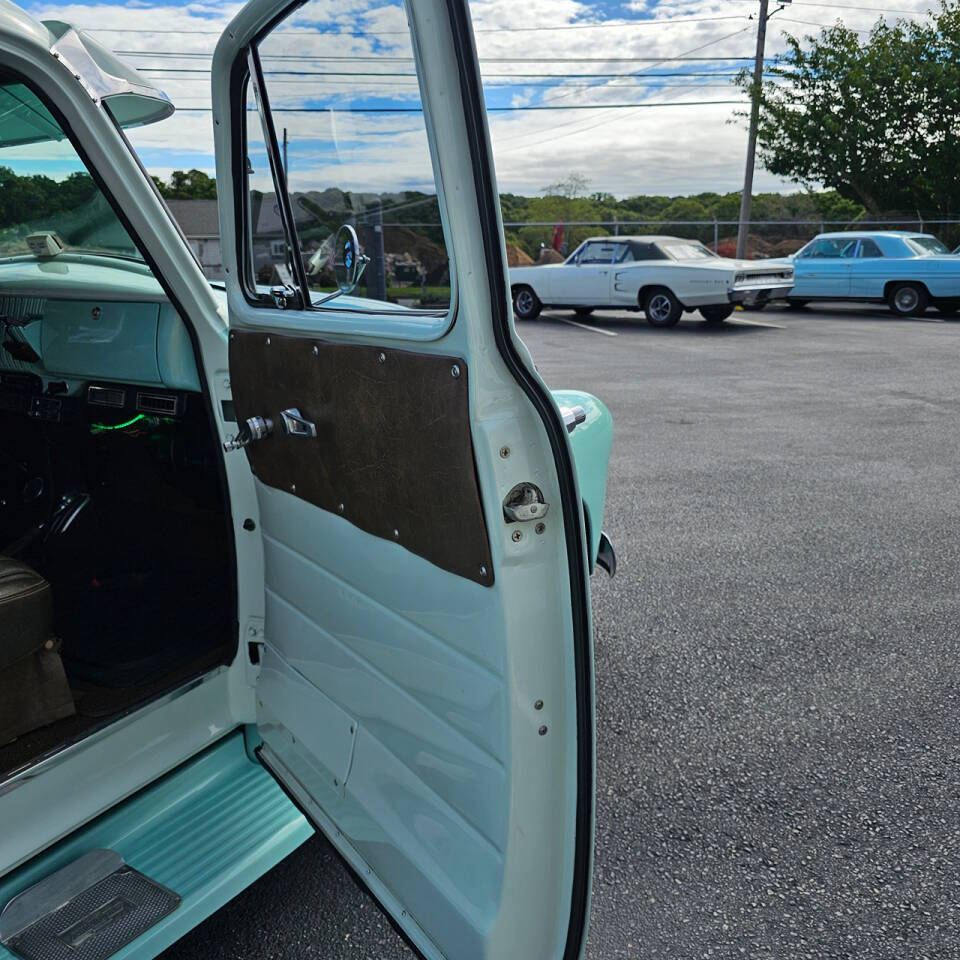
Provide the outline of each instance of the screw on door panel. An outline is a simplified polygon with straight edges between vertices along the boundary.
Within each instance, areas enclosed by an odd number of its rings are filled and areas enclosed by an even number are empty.
[[[522,540],[523,536],[522,532],[518,529],[513,531],[512,538],[513,542],[518,543]]]
[[[545,736],[548,731],[548,727],[545,725],[541,725],[538,730],[538,734],[541,736]]]
[[[510,457],[511,451],[509,446],[502,446],[500,449],[499,454],[502,459],[506,459]]]
[[[451,373],[454,378],[459,378],[461,374],[461,370],[458,364],[453,364],[451,368]]]

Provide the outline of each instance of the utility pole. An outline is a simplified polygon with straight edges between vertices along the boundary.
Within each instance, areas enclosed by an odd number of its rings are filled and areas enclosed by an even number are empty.
[[[751,207],[758,121],[759,117],[760,94],[763,72],[765,39],[769,0],[760,0],[760,7],[750,120],[744,183],[738,229],[736,256],[739,260],[745,257]]]
[[[288,162],[288,131],[285,126],[283,129],[283,167],[285,176],[289,173]]]

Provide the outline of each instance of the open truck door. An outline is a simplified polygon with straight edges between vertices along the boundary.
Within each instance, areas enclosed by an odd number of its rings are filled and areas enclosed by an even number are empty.
[[[588,573],[592,561],[568,429],[608,429],[602,404],[590,404],[565,418],[513,330],[501,220],[477,58],[466,0],[406,0],[332,20],[327,5],[253,0],[236,17],[218,43],[212,68],[220,220],[229,308],[230,381],[239,431],[229,457],[247,457],[255,476],[265,565],[265,622],[256,691],[261,760],[348,862],[415,947],[428,958],[577,958],[582,952],[589,914],[594,766],[592,651]],[[413,190],[386,196],[377,175],[403,166],[407,146],[421,136],[428,168]],[[448,273],[434,272],[446,294],[430,295],[426,238],[445,253]],[[400,269],[388,233],[400,229],[419,252]],[[437,214],[425,228],[418,202]],[[401,278],[420,270],[418,286]]]

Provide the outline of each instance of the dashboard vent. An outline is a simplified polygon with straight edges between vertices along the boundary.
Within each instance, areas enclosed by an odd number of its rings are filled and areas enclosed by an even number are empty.
[[[0,296],[0,322],[5,323],[10,326],[24,326],[36,320],[42,319],[46,302],[44,298],[36,297]]]
[[[88,404],[93,405],[117,408],[124,408],[126,401],[126,392],[122,388],[98,386],[92,385],[88,387],[87,398]]]
[[[172,416],[178,415],[180,411],[180,405],[178,396],[174,394],[164,394],[139,392],[136,399],[136,409],[141,412]]]

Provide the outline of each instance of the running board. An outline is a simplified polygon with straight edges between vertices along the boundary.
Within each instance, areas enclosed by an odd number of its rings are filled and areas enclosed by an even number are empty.
[[[12,898],[0,914],[0,943],[22,960],[57,960],[65,956],[79,960],[106,960],[180,906],[180,896],[126,865],[122,857],[112,850],[94,849]]]
[[[206,750],[0,879],[0,960],[99,960],[112,955],[113,960],[150,960],[239,893],[313,834],[313,830],[265,769],[248,754],[243,731],[239,729]],[[47,930],[49,949],[22,938]],[[0,848],[4,829],[26,829],[29,825],[0,826]],[[136,923],[136,930],[121,932],[121,927]]]

